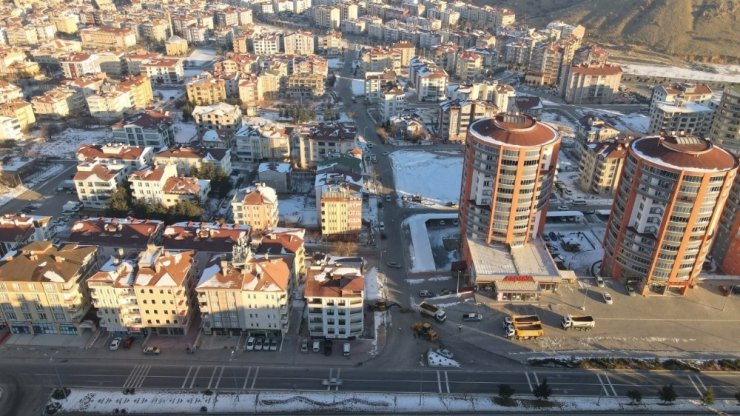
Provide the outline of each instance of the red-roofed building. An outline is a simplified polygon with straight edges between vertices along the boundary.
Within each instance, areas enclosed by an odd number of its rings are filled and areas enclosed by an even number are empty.
[[[307,304],[309,333],[311,337],[323,337],[329,339],[346,339],[362,336],[364,324],[364,298],[365,284],[362,272],[359,268],[339,265],[324,265],[322,266],[313,266],[308,269],[304,287],[304,297]]]
[[[572,104],[608,104],[612,102],[621,82],[622,70],[620,65],[607,63],[602,65],[590,64],[583,64],[570,67],[566,80],[563,84],[561,91],[563,97],[566,102]]]
[[[161,112],[148,109],[127,117],[111,126],[113,134],[114,141],[127,144],[130,146],[150,146],[155,149],[168,148],[174,145],[174,132],[173,121],[168,112]]]

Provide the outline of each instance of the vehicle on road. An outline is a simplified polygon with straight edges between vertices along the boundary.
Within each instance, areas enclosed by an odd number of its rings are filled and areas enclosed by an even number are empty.
[[[634,287],[632,285],[628,285],[626,286],[627,294],[630,296],[635,296],[636,294]]]
[[[444,296],[452,294],[452,291],[449,289],[444,289],[440,291],[440,295],[443,296]]]
[[[63,212],[77,212],[81,209],[82,205],[80,202],[73,201],[69,201],[64,204],[62,208]]]
[[[388,153],[390,152],[387,151],[383,152],[384,157],[385,156],[387,156],[390,154]]]
[[[602,277],[596,277],[596,282],[598,287],[605,287],[605,283]]]
[[[114,338],[109,345],[109,350],[114,351],[118,350],[121,343],[122,339],[117,337],[118,338]]]
[[[385,231],[385,229],[384,222],[380,221],[382,222],[379,222],[379,229],[381,232]]]
[[[334,386],[341,386],[343,381],[339,378],[335,377],[329,377],[331,378],[322,380],[322,385],[331,387]]]
[[[427,290],[420,290],[419,295],[420,298],[428,298],[433,297],[435,296],[434,292]]]
[[[585,330],[587,331],[593,329],[595,326],[595,319],[591,316],[580,316],[568,315],[563,317],[561,325],[565,330],[572,328],[580,330]]]
[[[121,344],[122,348],[127,349],[129,349],[133,344],[135,340],[136,339],[132,336],[128,336]]]
[[[482,314],[478,313],[464,313],[462,317],[463,321],[473,322],[477,321],[481,321],[483,317]]]
[[[302,353],[307,353],[308,351],[308,339],[304,338],[303,337],[301,344],[301,349],[300,349]]]
[[[387,202],[391,202],[391,197],[390,195],[386,195],[385,197],[385,201]]]
[[[604,292],[602,295],[604,302],[609,305],[613,304],[613,300],[611,296],[608,292]]]
[[[557,209],[561,211],[567,211],[569,210],[569,206],[563,205],[559,205],[561,206],[557,206]]]
[[[397,262],[393,261],[390,261],[386,262],[387,267],[399,269],[401,268],[401,265]]]
[[[269,345],[269,350],[272,351],[277,351],[278,346],[278,342],[277,339],[274,338],[270,340]]]
[[[447,317],[444,309],[430,303],[424,301],[419,304],[419,309],[422,315],[425,315],[433,318],[440,323],[445,321]]]
[[[146,355],[159,355],[161,351],[159,347],[153,346],[148,346],[150,347],[146,347],[143,349],[143,353]]]
[[[253,351],[255,348],[255,337],[250,336],[247,341],[245,346],[245,350],[248,351]]]
[[[416,322],[411,325],[411,328],[415,335],[422,338],[432,342],[437,340],[439,337],[438,333],[432,328],[431,324],[424,322]]]
[[[508,326],[505,326],[505,333],[508,338],[514,338],[518,340],[536,339],[544,335],[544,330],[539,319],[536,315],[530,315],[528,316],[516,316],[512,317],[512,324]]]
[[[343,354],[345,357],[349,357],[351,353],[351,346],[349,342],[344,342],[343,345]]]

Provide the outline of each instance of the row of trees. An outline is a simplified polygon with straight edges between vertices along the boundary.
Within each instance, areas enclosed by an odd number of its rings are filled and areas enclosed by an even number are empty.
[[[141,203],[132,201],[131,191],[128,185],[124,186],[119,186],[110,199],[106,211],[106,215],[116,217],[124,217],[132,215],[138,218],[145,218],[161,220],[169,224],[182,221],[200,221],[204,210],[196,203],[189,201],[180,201],[173,206],[168,208],[160,203],[150,204]]]
[[[515,389],[506,383],[498,386],[498,398],[497,402],[502,405],[511,406],[515,404],[512,398],[515,393]],[[669,404],[673,402],[677,399],[677,394],[672,384],[662,386],[657,392],[659,399],[665,404]],[[534,387],[532,393],[537,399],[546,401],[552,395],[552,390],[545,377],[542,382]],[[642,403],[642,394],[639,390],[635,389],[627,391],[627,396],[630,400],[630,405],[636,405]],[[710,386],[702,395],[702,400],[705,405],[714,405],[715,397],[714,390]],[[734,395],[740,405],[740,391]]]

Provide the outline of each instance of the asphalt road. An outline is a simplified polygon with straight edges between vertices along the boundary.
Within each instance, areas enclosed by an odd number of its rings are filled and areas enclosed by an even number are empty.
[[[717,398],[731,399],[740,384],[740,373],[715,372],[711,373],[628,371],[592,371],[576,369],[525,369],[521,371],[476,371],[453,369],[427,369],[400,371],[385,371],[359,367],[292,367],[248,366],[237,362],[211,363],[160,363],[161,356],[135,364],[92,362],[88,363],[64,362],[7,363],[2,365],[7,375],[23,374],[38,386],[54,387],[60,384],[72,388],[98,388],[181,389],[233,391],[329,390],[321,381],[330,377],[339,377],[343,385],[330,388],[334,390],[367,392],[482,393],[495,392],[500,384],[509,384],[519,393],[529,392],[546,377],[556,396],[580,395],[610,397],[625,397],[628,390],[639,389],[645,397],[655,397],[660,386],[673,383],[679,398],[699,398],[702,391],[710,387],[714,389]]]
[[[76,169],[77,163],[72,161],[55,161],[54,163],[64,164],[65,168],[57,176],[38,186],[25,192],[6,204],[0,208],[0,212],[5,213],[14,213],[19,211],[31,203],[40,203],[43,205],[39,209],[30,213],[30,215],[46,215],[56,217],[62,213],[62,206],[70,200],[77,201],[76,195],[55,191],[64,180],[70,180]]]

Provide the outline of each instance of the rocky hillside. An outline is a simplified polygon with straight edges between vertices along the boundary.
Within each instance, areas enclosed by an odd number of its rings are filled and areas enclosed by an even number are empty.
[[[696,57],[703,60],[721,61],[725,60],[736,61],[740,58],[740,0],[472,0],[476,3],[508,7],[515,11],[519,22],[539,26],[556,19],[584,25],[590,38],[602,42],[613,43],[617,46],[629,44],[643,46],[659,52],[682,57]]]

